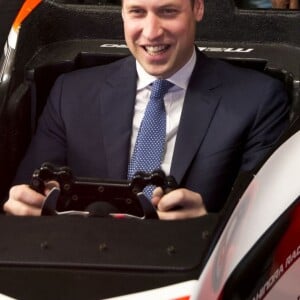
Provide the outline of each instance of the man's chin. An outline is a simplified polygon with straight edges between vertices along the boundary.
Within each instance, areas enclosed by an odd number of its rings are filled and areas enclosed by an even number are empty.
[[[170,76],[172,73],[170,68],[166,66],[162,66],[158,64],[153,64],[149,65],[150,64],[146,65],[142,65],[145,71],[149,74],[156,77],[166,78]]]

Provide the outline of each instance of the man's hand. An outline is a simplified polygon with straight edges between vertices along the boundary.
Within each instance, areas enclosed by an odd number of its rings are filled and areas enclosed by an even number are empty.
[[[299,8],[299,0],[272,0],[272,6],[273,8],[284,9],[295,9]]]
[[[160,219],[165,220],[185,219],[190,218],[202,216],[208,213],[207,212],[200,194],[191,191],[183,188],[174,190],[164,195],[161,188],[156,188],[153,193],[152,199],[151,200],[153,205],[157,208],[157,212]]]
[[[9,198],[4,204],[3,208],[7,215],[24,216],[40,216],[41,212],[42,206],[46,197],[52,188],[58,184],[54,182],[50,182],[46,184],[45,195],[39,193],[34,190],[27,185],[19,185],[13,186],[10,190],[9,194]]]

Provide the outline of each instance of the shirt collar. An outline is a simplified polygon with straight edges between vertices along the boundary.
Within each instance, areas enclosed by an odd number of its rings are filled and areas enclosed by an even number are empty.
[[[186,90],[188,85],[188,83],[195,65],[196,61],[196,53],[195,48],[191,57],[187,63],[179,70],[170,77],[166,79],[171,82],[178,87]],[[137,89],[138,90],[145,88],[155,81],[157,79],[156,77],[149,74],[145,71],[138,61],[136,61],[136,67],[138,76]]]

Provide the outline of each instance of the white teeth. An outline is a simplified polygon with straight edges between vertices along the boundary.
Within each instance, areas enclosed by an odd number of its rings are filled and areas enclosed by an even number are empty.
[[[163,45],[158,45],[156,46],[145,46],[146,51],[150,54],[156,54],[161,52],[167,49],[167,46]]]

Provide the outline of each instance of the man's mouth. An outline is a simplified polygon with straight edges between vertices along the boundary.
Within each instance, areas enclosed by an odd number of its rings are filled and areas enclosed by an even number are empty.
[[[145,51],[150,55],[154,56],[160,54],[161,54],[167,51],[170,47],[170,45],[157,45],[153,46],[144,46]]]

